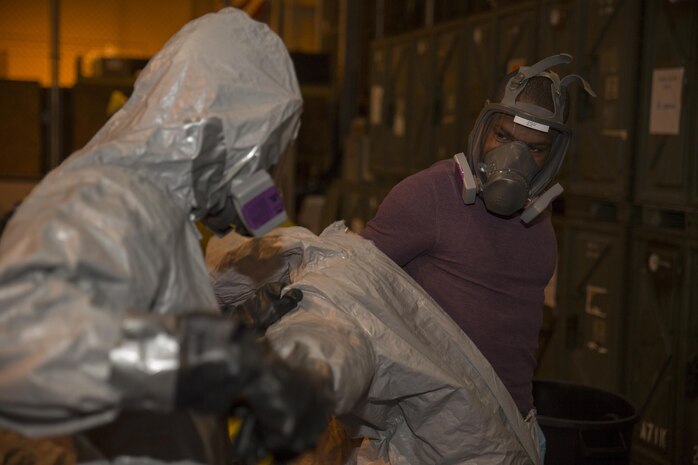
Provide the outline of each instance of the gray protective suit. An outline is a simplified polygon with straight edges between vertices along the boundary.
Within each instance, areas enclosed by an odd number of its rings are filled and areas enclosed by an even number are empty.
[[[301,352],[319,365],[327,365],[332,369],[337,413],[353,435],[366,438],[353,459],[353,463],[378,465],[437,464],[539,464],[535,426],[522,418],[513,400],[489,363],[465,334],[413,279],[369,241],[347,231],[342,223],[334,223],[318,237],[303,228],[280,228],[259,239],[248,239],[232,234],[209,242],[206,260],[212,275],[217,296],[223,304],[234,304],[248,296],[263,282],[291,281],[293,287],[302,289],[304,297],[298,308],[270,327],[266,336],[281,355]]]
[[[109,421],[126,405],[166,410],[172,408],[180,342],[171,328],[180,312],[218,309],[200,248],[198,232],[192,222],[220,209],[233,186],[257,171],[271,167],[297,133],[302,102],[293,67],[283,42],[266,27],[237,10],[226,9],[190,22],[153,58],[138,79],[130,99],[82,150],[78,151],[39,184],[10,221],[0,244],[0,425],[32,436],[69,433]]]

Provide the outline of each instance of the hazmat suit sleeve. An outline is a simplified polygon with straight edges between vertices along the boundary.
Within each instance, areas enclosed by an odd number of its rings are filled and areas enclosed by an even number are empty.
[[[3,369],[0,375],[0,424],[26,433],[51,434],[79,429],[109,420],[123,403],[147,403],[162,410],[171,407],[174,393],[174,375],[178,362],[178,345],[176,339],[169,339],[156,315],[150,317],[152,330],[161,335],[158,343],[141,347],[152,352],[136,362],[152,364],[142,369],[154,378],[141,384],[133,380],[122,386],[114,383],[115,369],[123,358],[129,356],[124,326],[128,322],[132,326],[139,315],[180,312],[187,310],[216,308],[200,259],[194,260],[198,245],[187,221],[187,213],[173,204],[166,192],[125,170],[95,167],[74,172],[69,176],[52,176],[39,186],[13,218],[0,243],[0,351]],[[179,289],[172,283],[183,283]]]
[[[172,409],[185,393],[193,400],[196,393],[179,390],[184,363],[207,363],[207,356],[215,353],[228,375],[254,369],[255,364],[279,368],[273,373],[293,377],[252,338],[243,345],[230,343],[236,325],[220,318],[190,318],[190,312],[219,313],[192,221],[220,216],[236,189],[253,175],[274,165],[298,131],[302,102],[292,62],[282,41],[265,25],[230,7],[192,21],[176,34],[148,64],[136,82],[131,97],[84,148],[74,153],[39,184],[11,219],[0,242],[0,425],[30,435],[65,434],[108,421],[122,408]],[[222,347],[210,347],[196,342],[218,340]],[[234,385],[221,390],[223,404]],[[197,353],[196,347],[211,353]]]

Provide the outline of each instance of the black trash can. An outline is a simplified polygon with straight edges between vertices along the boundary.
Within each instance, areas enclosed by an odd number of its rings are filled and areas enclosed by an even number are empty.
[[[549,380],[534,380],[533,391],[536,408],[538,412],[538,421],[546,437],[547,445],[545,465],[628,465],[633,429],[637,419],[636,409],[624,398],[615,394],[595,388]]]

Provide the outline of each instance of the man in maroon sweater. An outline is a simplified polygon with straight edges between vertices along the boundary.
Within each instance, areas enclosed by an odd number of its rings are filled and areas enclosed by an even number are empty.
[[[543,293],[556,265],[556,241],[547,206],[562,190],[559,184],[549,187],[563,160],[572,133],[565,123],[568,111],[566,86],[573,80],[580,80],[589,94],[593,92],[584,80],[574,74],[562,79],[548,68],[557,64],[571,62],[572,56],[562,54],[547,58],[530,67],[523,67],[503,80],[491,103],[486,103],[470,135],[467,154],[458,154],[452,159],[439,161],[429,168],[405,179],[393,188],[361,234],[407,271],[441,306],[474,342],[496,371],[524,416],[534,421],[532,382],[536,361],[535,356],[542,317]]]

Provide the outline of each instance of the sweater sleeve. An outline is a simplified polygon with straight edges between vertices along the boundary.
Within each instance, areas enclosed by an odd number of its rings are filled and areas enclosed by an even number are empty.
[[[403,180],[392,189],[381,204],[375,217],[369,221],[361,234],[365,238],[372,241],[378,248],[400,266],[404,266],[418,256],[430,250],[436,241],[438,233],[438,225],[435,214],[437,207],[431,180],[423,171]]]

